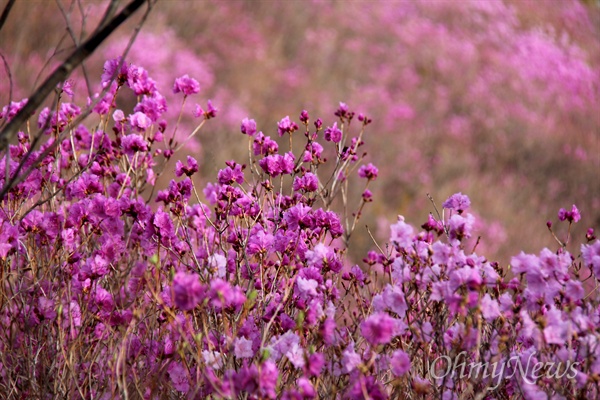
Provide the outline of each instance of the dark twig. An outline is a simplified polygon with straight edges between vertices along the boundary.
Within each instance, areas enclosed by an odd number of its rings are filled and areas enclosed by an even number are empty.
[[[5,70],[8,78],[9,86],[9,95],[7,103],[9,106],[13,98],[13,82],[12,75],[9,64],[8,63],[6,59],[2,53],[0,53],[0,58],[2,59]],[[6,119],[3,119],[0,123],[0,129],[6,123]]]
[[[9,14],[16,0],[9,0],[0,16],[0,30],[1,30],[8,17]]]
[[[62,140],[60,137],[48,146],[35,160],[24,173],[19,173],[28,159],[45,130],[47,129],[50,119],[48,119],[45,124],[34,137],[29,151],[22,159],[18,167],[16,172],[9,181],[5,181],[5,184],[0,191],[0,202],[11,188],[23,181],[37,166],[41,161],[53,151]],[[121,58],[121,63],[125,59],[142,27],[146,21],[155,1],[148,1],[148,8],[138,25],[137,25]],[[76,126],[84,120],[92,111],[95,106],[104,96],[111,86],[109,83],[101,93],[76,120],[72,122],[72,126]],[[121,65],[115,70],[120,71]],[[110,80],[116,79],[116,74]]]
[[[77,38],[77,37],[71,23],[70,14],[71,10],[68,12],[65,10],[60,0],[56,0],[56,3],[63,16],[66,25],[66,29],[76,47],[80,46],[81,39]],[[85,66],[84,62],[81,63],[81,68],[88,92],[89,98],[93,97],[93,90],[90,82],[89,75]],[[82,15],[82,26],[85,22],[85,15]],[[82,30],[83,32],[83,25]]]
[[[0,133],[0,152],[7,148],[9,142],[16,133],[21,125],[33,114],[35,110],[55,88],[59,83],[64,81],[74,69],[80,65],[110,34],[133,14],[146,0],[132,0],[124,9],[80,46],[76,48],[66,61],[51,74],[29,99],[27,103],[11,121],[4,127]]]

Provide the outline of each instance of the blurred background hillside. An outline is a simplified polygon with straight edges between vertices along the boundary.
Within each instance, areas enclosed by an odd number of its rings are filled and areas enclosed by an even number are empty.
[[[374,199],[353,239],[351,254],[360,259],[373,245],[363,225],[367,224],[381,242],[387,240],[389,225],[401,213],[414,225],[421,225],[433,209],[425,193],[430,193],[440,205],[450,194],[460,191],[469,195],[480,222],[476,233],[482,236],[478,251],[505,263],[519,251],[538,252],[543,246],[557,247],[544,225],[547,220],[556,221],[557,209],[577,204],[584,218],[572,233],[581,241],[588,227],[600,229],[600,5],[596,1],[562,0],[317,1],[159,1],[126,60],[144,67],[170,102],[171,130],[179,113],[180,98],[170,93],[174,79],[186,73],[200,81],[202,90],[185,105],[190,113],[196,102],[204,106],[209,97],[220,110],[217,120],[211,121],[186,151],[202,162],[202,182],[212,182],[227,159],[246,160],[247,144],[238,131],[242,118],[253,117],[266,135],[276,136],[277,121],[288,114],[296,120],[302,108],[331,125],[340,100],[348,104],[353,111],[367,113],[374,121],[364,138],[370,158],[381,170],[373,187]],[[19,0],[0,34],[0,51],[10,67],[13,80],[12,100],[22,99],[72,50],[73,40],[65,28],[65,15],[75,37],[91,32],[102,14],[107,2]],[[115,33],[85,64],[88,76],[96,91],[104,60],[122,54],[138,16]],[[7,104],[11,93],[7,72],[0,67],[0,104]],[[76,73],[76,102],[84,106],[86,100],[82,70]],[[182,127],[190,130],[192,121],[184,119]]]

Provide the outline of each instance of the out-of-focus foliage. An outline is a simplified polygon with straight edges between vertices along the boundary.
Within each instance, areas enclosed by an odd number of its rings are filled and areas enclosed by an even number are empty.
[[[377,160],[383,176],[371,190],[382,199],[365,218],[372,231],[387,224],[390,215],[402,213],[420,222],[432,208],[425,194],[441,199],[458,190],[470,193],[480,218],[483,237],[480,245],[507,261],[516,248],[530,252],[549,242],[535,233],[559,206],[575,202],[594,225],[600,224],[600,156],[599,131],[600,11],[594,3],[575,1],[401,1],[397,2],[297,1],[162,1],[130,53],[130,60],[142,64],[157,81],[169,82],[186,72],[200,80],[202,96],[222,105],[220,121],[203,133],[201,158],[203,174],[214,174],[221,162],[248,151],[234,139],[241,118],[252,114],[261,126],[276,128],[276,121],[288,110],[306,108],[322,113],[331,112],[331,105],[342,99],[355,108],[367,111],[374,121],[368,150]],[[17,101],[32,87],[28,77],[50,58],[55,48],[69,48],[69,38],[59,42],[65,23],[54,3],[38,3],[34,12],[25,4],[19,4],[1,35],[2,51],[12,67]],[[126,27],[104,47],[98,57],[113,57],[123,50],[129,32]],[[81,8],[87,17],[88,30],[103,4],[84,2]],[[7,103],[7,79],[0,77],[0,100]],[[71,13],[73,30],[80,32],[77,4]],[[366,239],[352,250],[359,255],[372,244]],[[189,152],[199,152],[198,147],[191,146]],[[178,116],[171,114],[172,126]]]

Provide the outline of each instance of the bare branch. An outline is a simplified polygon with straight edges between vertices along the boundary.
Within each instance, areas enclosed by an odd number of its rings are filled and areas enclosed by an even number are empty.
[[[13,98],[13,80],[12,75],[9,64],[8,63],[6,59],[2,53],[0,53],[0,58],[2,59],[5,70],[8,78],[9,84],[9,95],[7,104],[10,104]],[[5,123],[6,119],[2,119],[4,120],[0,122],[0,129]]]
[[[30,149],[21,160],[16,171],[10,180],[6,179],[4,185],[0,191],[0,202],[11,188],[26,179],[42,160],[52,152],[62,140],[60,136],[43,151],[29,167],[25,172],[21,173],[22,169],[45,131],[48,127],[50,121],[50,117],[46,123],[37,133],[31,143]],[[121,62],[125,59],[142,27],[146,21],[156,0],[152,0],[148,2],[148,8],[138,25],[136,26],[127,46],[122,55]],[[111,85],[109,83],[97,98],[96,97],[87,108],[76,120],[72,122],[73,127],[79,125],[92,111],[95,106],[105,95]],[[112,80],[116,79],[116,74],[112,78]],[[119,71],[121,67],[120,65],[116,70]]]
[[[24,108],[4,127],[0,133],[0,152],[7,148],[9,141],[16,133],[21,125],[33,114],[35,110],[55,88],[58,84],[66,79],[74,69],[80,65],[110,34],[133,14],[146,0],[132,0],[124,9],[80,46],[76,48],[66,61],[53,72],[35,92],[29,99]]]
[[[57,5],[62,14],[65,21],[67,31],[71,37],[76,48],[80,45],[80,39],[78,39],[72,26],[70,16],[70,9],[68,13],[64,8],[60,0],[56,0]],[[91,98],[93,95],[93,91],[90,82],[89,76],[86,67],[83,61],[81,64],[82,71],[88,92],[88,96]],[[83,20],[82,25],[85,23],[85,15],[81,15]],[[83,26],[82,31],[83,33]]]

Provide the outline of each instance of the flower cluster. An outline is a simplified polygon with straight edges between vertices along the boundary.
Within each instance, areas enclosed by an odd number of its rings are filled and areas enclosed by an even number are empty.
[[[409,393],[452,399],[473,393],[481,393],[492,398],[509,398],[520,395],[527,399],[597,397],[599,393],[600,358],[598,354],[600,314],[600,296],[597,291],[600,274],[600,241],[581,244],[581,257],[568,254],[565,243],[555,252],[545,248],[538,255],[521,253],[512,258],[508,270],[465,248],[463,240],[471,235],[473,217],[467,211],[471,203],[467,196],[457,192],[442,204],[449,214],[445,219],[430,217],[419,233],[401,217],[391,227],[390,242],[394,249],[388,254],[371,253],[366,261],[385,284],[374,296],[366,295],[358,301],[360,315],[366,315],[361,324],[361,336],[349,350],[362,355],[355,363],[354,382],[370,382],[370,398],[403,398]],[[345,280],[352,284],[354,280],[346,275]]]
[[[10,179],[39,161],[39,167],[16,183],[0,201],[0,318],[5,329],[0,332],[0,394],[6,397],[119,398],[311,399],[316,398],[381,399],[426,395],[446,399],[478,392],[502,398],[518,394],[537,399],[550,394],[592,398],[598,395],[600,310],[597,284],[600,273],[600,244],[590,232],[578,258],[568,253],[564,242],[556,253],[545,248],[539,255],[521,254],[513,258],[508,270],[465,248],[475,222],[468,197],[458,193],[442,204],[449,214],[428,219],[419,232],[401,217],[391,227],[388,252],[369,252],[362,267],[352,264],[345,254],[364,206],[373,200],[368,187],[379,175],[378,168],[358,155],[369,118],[360,115],[357,123],[347,104],[341,103],[330,126],[302,111],[296,124],[287,116],[271,129],[289,140],[290,149],[258,130],[255,120],[244,118],[239,129],[248,141],[249,159],[244,165],[230,160],[201,192],[197,186],[198,160],[191,156],[169,164],[180,144],[161,117],[168,105],[145,69],[117,59],[106,62],[102,83],[108,94],[90,99],[87,109],[68,103],[40,112],[40,135],[49,134],[41,148],[32,147],[36,133],[24,131],[0,163],[0,188],[10,184]],[[545,365],[569,362],[577,374],[547,375],[528,370],[517,375],[514,362],[505,375],[440,373],[448,362],[487,363],[530,357]],[[345,209],[350,207],[348,196],[349,183],[365,185],[355,212],[342,217],[333,209],[338,194]],[[172,90],[187,97],[200,91],[198,82],[186,75],[176,80]],[[131,115],[115,107],[118,95],[129,90],[139,97]],[[175,177],[166,188],[154,192],[155,181],[167,168]],[[97,119],[93,127],[74,124],[74,117],[89,112]],[[210,101],[198,128],[218,114]],[[575,206],[562,220],[576,223],[581,218]],[[1,116],[8,118],[19,104],[12,104]]]

